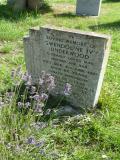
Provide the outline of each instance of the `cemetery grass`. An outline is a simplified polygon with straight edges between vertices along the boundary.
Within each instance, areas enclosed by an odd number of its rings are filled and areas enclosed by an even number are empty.
[[[26,115],[21,114],[18,112],[13,112],[14,105],[13,107],[8,106],[0,110],[0,160],[35,160],[33,159],[50,160],[54,159],[65,160],[100,160],[104,159],[119,160],[120,158],[120,82],[120,31],[120,15],[119,11],[120,5],[119,1],[109,0],[103,1],[101,13],[100,17],[98,18],[79,17],[74,14],[75,4],[75,0],[57,0],[47,1],[52,9],[47,8],[41,11],[30,12],[29,10],[22,13],[14,13],[5,5],[4,1],[0,0],[0,11],[0,94],[11,88],[11,78],[10,76],[12,68],[16,68],[21,65],[24,72],[25,68],[25,64],[24,60],[22,38],[28,33],[28,29],[32,27],[48,24],[62,27],[102,33],[109,34],[112,36],[112,47],[106,72],[104,82],[99,100],[99,106],[98,108],[86,113],[86,115],[90,121],[84,121],[80,118],[63,118],[49,119],[45,119],[46,126],[42,128],[36,128],[31,125],[35,122],[35,116],[30,112]],[[37,147],[32,144],[28,144],[26,140],[33,137],[42,144]],[[55,121],[57,121],[55,125]]]

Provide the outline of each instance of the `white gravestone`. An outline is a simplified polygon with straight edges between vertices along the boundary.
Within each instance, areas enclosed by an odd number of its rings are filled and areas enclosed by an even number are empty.
[[[56,79],[56,83],[57,87],[56,92],[63,92],[63,87],[65,83],[70,83],[72,86],[72,93],[67,100],[70,101],[73,106],[85,108],[93,107],[97,104],[102,84],[107,63],[108,59],[111,40],[109,36],[97,34],[92,32],[92,33],[81,32],[76,30],[68,30],[52,27],[46,26],[39,29],[30,29],[30,35],[24,38],[25,58],[27,70],[31,74],[33,78],[35,83],[37,83],[42,70],[52,74]]]
[[[76,13],[77,15],[90,16],[99,16],[101,5],[101,1],[103,0],[77,0],[76,9]]]

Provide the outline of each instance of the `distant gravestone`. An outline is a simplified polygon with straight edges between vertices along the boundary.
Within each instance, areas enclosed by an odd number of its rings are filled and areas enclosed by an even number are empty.
[[[97,34],[92,32],[92,33],[81,32],[76,30],[68,30],[45,26],[38,29],[30,29],[30,35],[24,38],[25,57],[27,69],[32,76],[35,83],[37,83],[42,70],[52,74],[56,79],[56,83],[58,87],[56,87],[56,92],[63,92],[63,87],[65,83],[70,83],[72,86],[72,93],[67,100],[70,101],[73,106],[85,108],[93,107],[97,104],[101,88],[106,67],[108,59],[109,53],[110,44],[111,40],[109,36]]]
[[[7,4],[12,7],[15,11],[20,11],[26,9],[26,0],[7,0]]]
[[[76,9],[76,13],[77,15],[90,16],[98,16],[100,12],[101,2],[103,0],[77,0]]]

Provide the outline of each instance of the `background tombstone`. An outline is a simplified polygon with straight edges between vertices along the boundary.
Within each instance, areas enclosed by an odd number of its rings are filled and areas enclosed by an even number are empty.
[[[97,34],[92,32],[92,33],[81,32],[76,30],[67,30],[46,26],[39,29],[30,29],[30,35],[24,38],[25,57],[27,69],[29,73],[33,76],[34,83],[37,83],[39,79],[39,76],[43,70],[55,76],[57,85],[56,92],[63,92],[63,87],[65,83],[70,83],[72,86],[72,95],[68,99],[73,106],[85,108],[93,107],[97,104],[102,84],[107,63],[109,54],[110,42],[111,41],[109,36]]]
[[[7,0],[7,4],[12,7],[15,11],[20,11],[26,9],[26,0]]]
[[[77,15],[90,16],[99,16],[101,5],[101,1],[103,0],[77,0],[76,9],[76,13]]]

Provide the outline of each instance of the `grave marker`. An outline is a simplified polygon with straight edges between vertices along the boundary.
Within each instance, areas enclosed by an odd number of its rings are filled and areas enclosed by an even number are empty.
[[[77,0],[76,9],[76,13],[77,15],[90,16],[99,16],[101,5],[101,1],[103,0]]]
[[[27,70],[32,76],[35,83],[37,83],[40,75],[43,70],[55,76],[56,80],[57,87],[56,92],[63,92],[63,87],[65,83],[70,83],[72,86],[72,95],[68,99],[74,106],[79,107],[87,108],[88,107],[93,107],[97,104],[102,84],[107,63],[108,59],[111,39],[109,36],[93,33],[81,32],[82,31],[73,30],[69,29],[69,30],[52,27],[46,26],[39,29],[30,29],[30,35],[24,38],[25,57]]]

